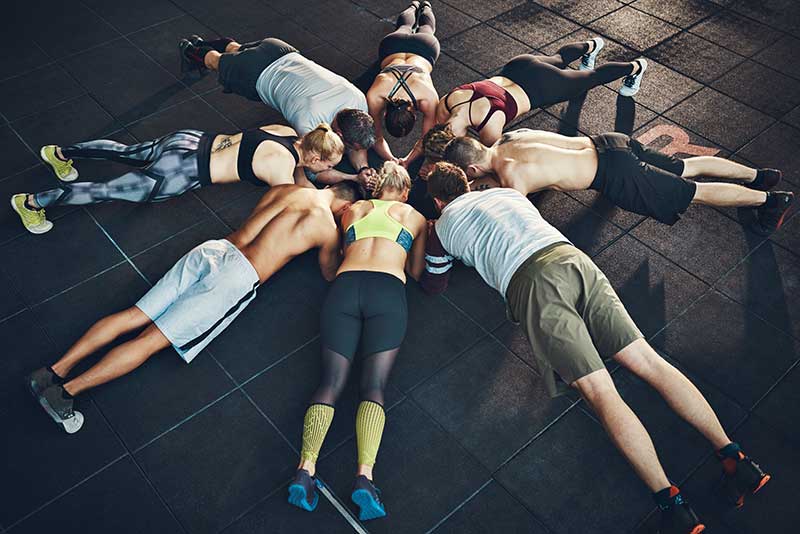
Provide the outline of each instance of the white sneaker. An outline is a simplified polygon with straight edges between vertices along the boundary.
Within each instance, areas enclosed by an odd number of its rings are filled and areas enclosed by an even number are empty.
[[[621,86],[619,92],[620,95],[628,97],[634,96],[639,91],[643,75],[647,68],[647,61],[643,58],[634,60],[640,64],[640,69],[638,73],[634,75],[629,75],[624,78]]]
[[[597,56],[604,46],[604,41],[601,37],[596,37],[590,40],[595,43],[594,50],[590,53],[584,54],[581,58],[579,69],[581,71],[592,70],[595,68],[595,64]]]

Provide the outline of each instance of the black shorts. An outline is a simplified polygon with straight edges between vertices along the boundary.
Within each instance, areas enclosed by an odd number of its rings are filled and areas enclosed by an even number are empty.
[[[682,161],[675,156],[663,154],[649,148],[621,133],[608,133],[591,136],[598,153],[598,170],[590,188],[601,193],[616,205],[628,211],[652,217],[665,224],[671,225],[677,222],[691,203],[696,191],[696,183],[681,177],[684,165]]]
[[[402,344],[407,329],[407,307],[405,286],[401,280],[394,276],[386,273],[363,271],[348,271],[339,275],[333,283],[324,302],[321,315],[321,341],[323,347],[334,351],[352,360],[360,344],[362,354],[369,355],[397,348]]]
[[[299,52],[296,48],[279,39],[269,38],[263,40],[245,44],[237,52],[222,54],[219,64],[218,82],[223,86],[225,93],[234,93],[254,101],[261,101],[256,89],[256,83],[260,75],[268,66],[281,57],[292,52]]]
[[[400,53],[408,53],[418,55],[427,60],[432,66],[435,65],[440,53],[440,44],[435,35],[426,33],[415,33],[411,34],[399,31],[386,35],[379,44],[379,63],[382,63],[385,58],[393,54]]]

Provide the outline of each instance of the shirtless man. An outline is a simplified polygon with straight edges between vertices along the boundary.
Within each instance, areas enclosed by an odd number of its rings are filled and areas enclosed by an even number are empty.
[[[194,130],[180,130],[154,140],[132,145],[126,145],[106,139],[88,141],[65,147],[49,145],[42,148],[40,154],[62,183],[59,187],[36,193],[20,193],[12,196],[11,203],[27,230],[36,235],[51,230],[54,224],[46,219],[45,208],[67,205],[88,205],[114,200],[144,203],[165,201],[191,190],[210,185],[246,181],[259,186],[273,186],[292,183],[313,187],[305,176],[305,169],[315,172],[329,170],[341,160],[345,146],[329,125],[323,123],[299,139],[294,129],[281,125],[271,125],[234,134],[207,133]],[[67,184],[79,176],[72,159],[106,159],[137,166],[123,175],[102,182],[90,181]]]
[[[490,148],[473,139],[465,137],[454,138],[444,150],[444,158],[462,168],[471,180],[493,172],[502,187],[512,188],[526,195],[541,190],[576,191],[590,189],[600,192],[616,205],[629,211],[648,216],[668,225],[674,224],[691,203],[722,207],[755,207],[757,217],[751,229],[764,237],[779,229],[795,197],[792,192],[769,192],[781,180],[782,172],[774,169],[753,169],[726,159],[709,156],[692,157],[684,160],[658,152],[621,133],[608,133],[586,137],[569,137],[541,130],[520,129],[506,133]],[[745,184],[697,182],[686,179],[700,176],[736,180]]]
[[[333,281],[341,261],[341,248],[337,223],[350,205],[363,197],[360,187],[351,180],[322,190],[318,190],[292,185],[275,186],[266,193],[240,228],[225,239],[207,241],[197,246],[184,256],[132,307],[100,319],[53,366],[40,368],[29,375],[26,382],[32,393],[47,413],[69,433],[77,432],[83,424],[83,415],[73,409],[74,397],[85,391],[129,373],[159,351],[170,346],[188,363],[233,321],[255,297],[257,288],[294,257],[314,248],[319,248],[319,265],[326,280]],[[114,348],[86,372],[68,379],[71,369],[83,359],[124,334],[141,328],[145,329],[135,338]]]
[[[234,93],[254,101],[262,102],[280,112],[299,135],[304,135],[321,122],[329,123],[341,137],[347,149],[348,157],[354,169],[359,169],[356,175],[341,172],[334,169],[314,175],[309,173],[310,180],[326,184],[335,183],[344,179],[359,180],[364,186],[375,173],[368,166],[367,150],[376,142],[373,121],[369,115],[365,95],[349,81],[305,57],[295,47],[274,37],[243,44],[227,37],[208,41],[195,35],[188,39],[181,39],[179,47],[183,68],[204,71],[208,69],[218,72],[219,82],[227,93]]]

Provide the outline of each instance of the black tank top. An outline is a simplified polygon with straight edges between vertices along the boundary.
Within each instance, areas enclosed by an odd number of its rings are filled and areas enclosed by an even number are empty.
[[[241,181],[247,181],[259,186],[267,186],[268,184],[258,178],[253,171],[253,163],[254,155],[258,147],[264,142],[269,141],[273,141],[281,145],[289,151],[295,160],[295,164],[299,163],[299,155],[292,144],[299,138],[295,136],[281,136],[269,133],[259,129],[250,129],[244,131],[241,138],[237,162],[237,169],[239,177]]]

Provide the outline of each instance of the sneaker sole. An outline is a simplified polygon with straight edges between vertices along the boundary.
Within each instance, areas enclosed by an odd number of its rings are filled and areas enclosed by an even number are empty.
[[[32,228],[27,226],[23,224],[26,230],[33,234],[40,235],[45,233],[51,230],[54,226],[51,221],[45,221],[50,224],[44,228]],[[12,197],[10,201],[11,206],[14,211],[21,217],[23,216],[18,209]]]
[[[294,506],[309,512],[314,511],[318,503],[319,495],[315,494],[313,501],[310,505],[307,500],[307,493],[305,487],[298,484],[294,484],[288,487],[289,495],[288,502]]]
[[[360,489],[353,492],[351,496],[351,500],[360,507],[359,518],[362,521],[371,520],[387,516],[385,510],[379,503],[377,503],[368,490]]]
[[[58,179],[65,182],[70,182],[74,181],[78,178],[79,174],[77,170],[73,167],[68,175],[64,177],[59,177],[52,165],[49,162],[45,156],[44,150],[45,146],[40,149],[40,156],[43,161],[49,165]]]
[[[73,434],[79,431],[83,425],[84,421],[84,417],[82,413],[76,410],[73,410],[73,417],[66,419],[62,419],[51,407],[44,397],[40,396],[38,398],[40,404],[47,413],[57,424],[61,425],[67,434]]]

